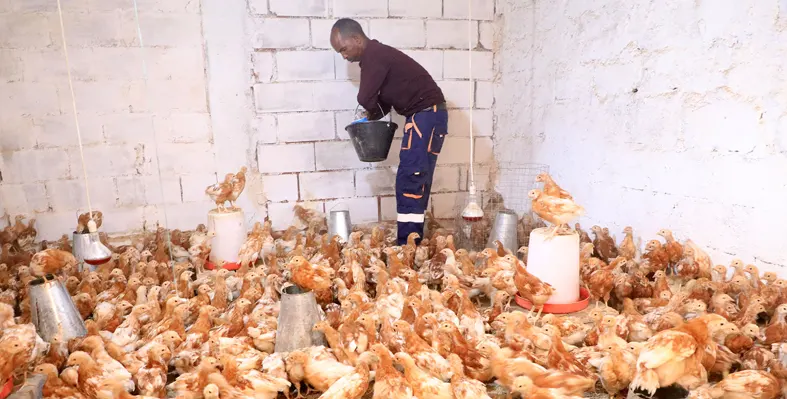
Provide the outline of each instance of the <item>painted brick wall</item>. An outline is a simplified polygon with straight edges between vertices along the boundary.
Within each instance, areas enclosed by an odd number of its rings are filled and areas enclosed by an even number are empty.
[[[249,0],[248,4],[182,0],[138,0],[144,51],[140,46],[131,0],[70,0],[62,2],[93,207],[105,212],[105,230],[118,234],[165,222],[172,228],[188,228],[205,221],[205,212],[213,206],[202,191],[219,176],[245,165],[250,168],[248,188],[241,202],[250,220],[270,215],[279,228],[291,222],[293,203],[300,202],[324,211],[341,202],[350,205],[354,222],[371,222],[396,216],[392,191],[399,142],[395,141],[389,161],[379,164],[359,163],[343,128],[352,118],[360,72],[329,49],[329,30],[337,17],[359,18],[370,36],[403,50],[424,65],[443,88],[451,108],[450,134],[439,162],[433,198],[439,215],[449,217],[457,193],[465,189],[469,116],[472,111],[477,139],[476,162],[493,163],[493,37],[495,10],[493,0],[473,0],[471,35],[474,84],[469,81],[467,2],[450,0],[297,0]],[[51,239],[71,230],[76,213],[86,211],[82,165],[78,151],[56,7],[54,1],[0,0],[0,141],[0,214],[36,216],[41,237]],[[145,84],[142,63],[146,59],[149,84]]]
[[[671,228],[678,239],[691,238],[709,252],[715,264],[728,264],[734,257],[787,277],[787,260],[782,237],[787,215],[782,209],[787,193],[787,95],[783,72],[787,38],[787,1],[645,1],[553,2],[506,0],[498,3],[503,20],[501,50],[497,53],[502,77],[495,107],[498,124],[497,147],[501,161],[514,155],[549,164],[556,179],[588,210],[582,226],[605,225],[621,239],[623,227],[631,225],[637,235],[650,240],[660,228]]]
[[[343,203],[350,207],[352,220],[359,223],[393,219],[395,215],[395,202],[392,196],[400,139],[395,140],[388,160],[380,164],[361,163],[357,158],[344,128],[353,118],[360,73],[357,64],[349,64],[331,49],[329,41],[330,28],[338,17],[351,17],[359,20],[369,36],[405,51],[424,66],[444,90],[450,107],[450,131],[435,174],[434,202],[443,205],[436,212],[450,218],[461,180],[466,178],[466,167],[469,154],[469,114],[473,114],[477,145],[476,161],[485,164],[492,163],[493,119],[492,115],[493,47],[491,33],[495,14],[493,0],[473,2],[473,21],[468,29],[466,1],[442,0],[338,0],[327,2],[322,0],[270,1],[251,1],[254,32],[252,39],[253,92],[257,126],[259,130],[256,155],[271,218],[281,227],[291,220],[291,203],[301,201],[325,211]],[[468,66],[468,44],[472,42],[472,84]],[[401,127],[404,118],[394,117]]]
[[[192,215],[210,208],[198,187],[215,180],[216,166],[212,149],[213,135],[207,103],[204,55],[199,2],[185,0],[139,1],[139,14],[145,49],[140,48],[131,0],[75,0],[62,3],[88,176],[93,206],[105,212],[105,229],[113,233],[139,229],[162,218],[159,208],[163,203],[169,204],[170,221],[182,227],[197,221]],[[0,193],[0,213],[36,215],[41,236],[49,239],[72,230],[76,213],[86,209],[82,164],[79,156],[56,3],[52,1],[2,0],[0,4],[0,110],[0,151],[2,155]],[[158,182],[155,151],[158,146],[164,185]],[[149,84],[144,83],[142,59],[147,61]]]

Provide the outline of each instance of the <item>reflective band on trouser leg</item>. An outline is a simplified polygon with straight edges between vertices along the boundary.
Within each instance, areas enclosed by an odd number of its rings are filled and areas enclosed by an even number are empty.
[[[404,223],[424,223],[425,219],[425,215],[423,214],[401,214],[401,213],[397,215],[397,222]]]

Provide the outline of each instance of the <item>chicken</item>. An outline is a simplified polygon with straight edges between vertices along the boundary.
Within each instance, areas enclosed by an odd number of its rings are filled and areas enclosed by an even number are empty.
[[[730,351],[736,354],[740,354],[749,350],[753,347],[754,341],[760,334],[760,330],[758,326],[754,324],[745,325],[741,332],[734,332],[727,335],[723,343]]]
[[[435,377],[444,380],[450,379],[450,363],[437,352],[432,346],[417,335],[409,324],[401,320],[397,320],[394,324],[394,330],[405,337],[404,352],[412,356],[419,368],[423,369]]]
[[[541,323],[553,325],[558,328],[562,339],[567,344],[576,346],[581,344],[584,340],[585,336],[590,329],[590,327],[585,324],[580,320],[576,318],[568,316],[562,317],[551,314],[548,314],[541,317]]]
[[[288,264],[291,274],[291,278],[292,282],[303,288],[315,291],[321,291],[331,288],[334,274],[333,269],[324,267],[316,264],[311,264],[304,258],[300,256],[294,256]]]
[[[78,217],[78,224],[76,230],[77,233],[81,234],[85,234],[89,232],[88,227],[88,222],[92,219],[95,223],[95,228],[101,228],[103,221],[103,212],[96,210],[94,211],[81,214]],[[61,248],[62,249],[65,251],[65,249]]]
[[[633,230],[631,227],[627,227],[622,231],[625,235],[623,240],[618,248],[619,255],[623,257],[628,260],[635,260],[637,253],[637,247],[634,242],[633,235]]]
[[[419,368],[411,356],[402,352],[398,352],[395,356],[396,361],[404,368],[404,376],[409,385],[413,388],[414,396],[419,399],[450,399],[454,398],[451,384],[444,382]]]
[[[104,383],[111,380],[124,381],[128,381],[129,377],[122,374],[115,374],[109,370],[101,368],[95,360],[88,354],[84,352],[78,351],[73,353],[69,356],[66,367],[78,366],[78,384],[77,388],[84,394],[91,398],[95,398],[99,396],[101,392],[106,390]],[[103,395],[108,394],[104,391]]]
[[[393,361],[391,352],[382,344],[376,344],[371,347],[370,352],[377,356],[378,364],[375,374],[375,379],[373,391],[373,399],[415,399],[414,393],[412,388],[402,374],[394,368]]]
[[[366,352],[360,357],[353,373],[349,373],[331,385],[319,398],[324,399],[360,399],[365,393],[368,388],[370,376],[369,363],[372,360],[368,360],[370,353]]]
[[[311,347],[308,352],[300,351],[290,352],[284,362],[288,365],[292,363],[303,366],[304,374],[304,381],[314,388],[318,391],[323,392],[327,391],[331,385],[343,377],[352,373],[355,371],[354,367],[343,364],[339,362],[323,347]]]
[[[559,228],[584,214],[584,208],[576,204],[573,200],[550,196],[537,189],[533,189],[528,194],[532,201],[532,210],[541,218],[555,225],[547,237],[553,237],[558,234]]]
[[[464,366],[459,356],[455,354],[451,354],[448,358],[453,374],[450,383],[454,398],[459,399],[492,399],[487,393],[486,386],[480,381],[468,378],[465,374],[464,370]]]
[[[614,345],[609,345],[605,348],[606,356],[599,361],[598,366],[600,380],[605,391],[612,397],[614,397],[627,388],[633,379],[636,361],[636,356],[627,351],[625,347],[621,347]]]
[[[590,293],[593,300],[598,301],[603,301],[605,306],[608,304],[612,290],[614,289],[614,277],[613,270],[616,266],[616,262],[612,262],[607,266],[596,270],[591,273],[585,283]]]
[[[664,247],[668,255],[670,265],[675,266],[682,259],[683,255],[683,247],[673,236],[673,232],[667,229],[661,229],[657,234],[662,237],[666,240]]]
[[[264,239],[263,234],[262,223],[256,222],[244,243],[239,250],[238,256],[240,265],[246,268],[253,267],[258,258],[262,249]]]
[[[53,397],[58,398],[87,399],[87,397],[74,387],[66,385],[66,383],[62,380],[58,374],[58,369],[55,365],[48,363],[44,363],[39,365],[34,369],[34,373],[44,375],[47,377],[42,392],[44,397],[49,398]]]
[[[68,266],[74,266],[78,263],[76,259],[71,253],[57,249],[52,248],[36,253],[32,258],[30,264],[30,270],[34,276],[41,277],[45,279],[48,274],[60,274],[61,270]]]
[[[191,397],[192,393],[197,392],[202,392],[205,387],[210,383],[209,378],[212,375],[218,375],[220,364],[218,360],[212,357],[203,357],[195,371],[182,374],[169,386],[176,393],[176,397]]]
[[[227,199],[230,203],[230,208],[235,208],[234,202],[238,199],[245,187],[246,181],[246,175],[247,169],[244,165],[237,174],[234,174],[230,181],[231,191]]]
[[[160,397],[165,395],[165,387],[167,380],[167,366],[171,357],[171,352],[167,347],[161,344],[155,344],[148,352],[147,364],[138,370],[134,376],[141,395]]]
[[[699,389],[700,393],[707,392],[710,398],[740,398],[763,399],[774,399],[779,397],[783,397],[783,385],[781,381],[768,372],[752,370],[746,370],[730,374],[718,383],[711,386],[705,386]]]
[[[762,331],[762,340],[765,345],[769,345],[787,341],[787,320],[784,319],[787,317],[787,304],[782,304],[777,307],[769,325]]]
[[[618,256],[618,250],[614,238],[608,235],[608,231],[605,227],[603,230],[600,226],[592,226],[591,231],[594,236],[593,245],[595,251],[594,255],[603,261],[608,262]]]
[[[531,315],[535,308],[539,308],[536,318],[540,317],[544,306],[554,292],[554,288],[550,285],[542,281],[537,277],[529,273],[524,266],[517,260],[515,260],[515,268],[514,281],[518,294],[532,304],[531,311]]]
[[[224,204],[225,202],[229,201],[233,193],[232,181],[235,176],[231,173],[225,175],[224,181],[211,185],[206,188],[205,192],[215,203],[220,212],[226,211]]]
[[[89,353],[92,358],[101,369],[116,376],[122,376],[123,380],[123,386],[129,393],[135,390],[135,384],[132,380],[132,374],[118,361],[111,356],[106,350],[104,342],[100,336],[88,336],[81,342],[81,348],[87,353]]]
[[[543,193],[549,196],[556,197],[564,199],[573,200],[573,197],[565,190],[558,186],[552,178],[548,173],[541,173],[537,175],[535,181],[538,183],[544,183]]]
[[[695,319],[675,329],[663,331],[655,335],[648,341],[637,359],[636,370],[630,389],[640,389],[652,394],[660,387],[665,387],[676,383],[687,389],[694,389],[707,382],[707,372],[703,365],[705,358],[709,354],[715,354],[715,344],[711,339],[713,332],[724,327],[729,322],[717,315],[706,315]]]
[[[554,388],[543,388],[534,384],[533,380],[526,376],[520,376],[515,378],[512,384],[512,393],[518,393],[522,398],[547,399],[580,399],[582,396],[567,395],[558,389]]]
[[[644,260],[643,267],[650,272],[665,271],[669,264],[669,255],[662,245],[658,240],[651,240],[646,245],[645,252],[642,257]]]

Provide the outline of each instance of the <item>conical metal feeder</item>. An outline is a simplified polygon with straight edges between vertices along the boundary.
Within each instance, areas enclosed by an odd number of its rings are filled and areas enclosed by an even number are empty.
[[[329,215],[328,222],[328,229],[330,238],[336,235],[342,238],[345,242],[349,241],[350,234],[352,230],[352,226],[350,218],[350,214],[349,210],[338,210],[334,211],[332,210]]]
[[[91,271],[95,271],[95,266],[105,263],[111,259],[112,253],[100,240],[99,232],[85,233],[81,233],[73,232],[73,254],[79,263],[81,268],[85,262],[89,265]]]
[[[75,306],[68,292],[60,281],[50,274],[46,276],[46,280],[39,278],[30,282],[29,289],[29,297],[33,323],[39,336],[45,341],[49,342],[53,337],[59,334],[62,341],[66,342],[73,338],[85,336],[87,331],[82,318]]]
[[[323,319],[321,309],[317,303],[313,292],[304,290],[295,285],[285,287],[282,291],[274,351],[277,352],[287,352],[312,346],[326,346],[325,336],[320,332],[313,330],[314,325]]]
[[[43,399],[43,388],[47,379],[47,376],[42,374],[32,374],[27,378],[23,384],[18,390],[7,397],[7,399]]]
[[[501,210],[497,212],[493,226],[487,243],[487,247],[492,248],[496,248],[495,241],[500,241],[505,248],[515,253],[518,249],[517,229],[518,217],[516,212],[509,210]]]

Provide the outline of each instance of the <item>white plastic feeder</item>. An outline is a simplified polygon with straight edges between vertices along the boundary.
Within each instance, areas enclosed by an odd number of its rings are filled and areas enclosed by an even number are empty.
[[[247,237],[245,222],[245,216],[242,210],[238,209],[220,212],[215,209],[208,212],[208,237],[212,237],[209,261],[217,266],[222,266],[226,264],[236,264],[239,260],[238,252],[245,241]]]
[[[528,272],[554,287],[555,291],[547,304],[567,304],[576,303],[580,298],[580,287],[579,236],[575,231],[568,235],[559,235],[547,240],[548,228],[539,228],[531,232],[528,250],[527,265]]]

